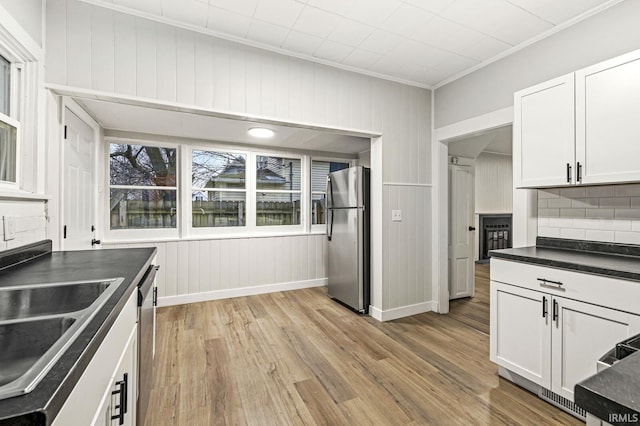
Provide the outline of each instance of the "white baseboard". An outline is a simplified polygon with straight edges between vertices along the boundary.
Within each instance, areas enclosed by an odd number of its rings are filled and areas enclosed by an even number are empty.
[[[162,297],[158,297],[158,307],[201,302],[206,301],[254,295],[307,288],[325,286],[327,285],[327,277],[318,279],[299,281],[240,288],[219,290],[214,291]]]
[[[437,307],[437,303],[434,301],[425,302],[386,310],[381,310],[372,306],[369,307],[369,312],[370,316],[379,321],[383,322],[397,319],[432,311],[436,311]]]

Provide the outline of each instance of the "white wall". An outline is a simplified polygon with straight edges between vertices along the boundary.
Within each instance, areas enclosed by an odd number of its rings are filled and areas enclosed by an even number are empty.
[[[475,214],[500,213],[508,213],[512,212],[513,204],[513,190],[512,159],[512,155],[502,155],[483,152],[476,158],[475,165]]]
[[[416,218],[393,225],[395,230],[428,242],[430,234],[431,189],[430,124],[430,91],[340,70],[264,51],[72,0],[49,0],[47,4],[47,81],[51,83],[179,103],[233,113],[258,115],[282,121],[311,123],[315,125],[357,129],[370,133],[383,133],[376,143],[381,146],[381,162],[372,164],[381,168],[381,173],[372,175],[380,181],[372,183],[380,191],[372,195],[385,215],[382,221],[375,221],[374,233],[382,236],[382,252],[378,262],[387,265],[406,264],[408,268],[425,267],[426,274],[401,275],[388,272],[374,275],[373,305],[384,310],[431,301],[431,255],[427,249],[409,250],[405,241],[389,240],[390,219],[386,216],[392,205],[411,212]],[[373,253],[381,252],[378,246]]]
[[[616,185],[538,190],[538,236],[637,244],[640,244],[640,184],[630,184],[626,185]]]
[[[637,21],[640,14],[640,0],[626,0],[573,26],[561,31],[530,46],[453,82],[435,90],[435,129],[444,126],[504,108],[513,105],[513,92],[619,55],[640,48],[640,26]]]
[[[43,32],[42,28],[43,14],[43,0],[0,0],[0,6],[4,7],[9,14],[16,20],[38,45],[42,46],[43,41],[42,36]]]
[[[27,244],[39,241],[47,238],[46,231],[46,220],[45,205],[44,201],[22,201],[0,200],[0,251],[15,248]],[[4,228],[3,217],[5,216],[15,218],[15,238],[8,241],[4,241]]]

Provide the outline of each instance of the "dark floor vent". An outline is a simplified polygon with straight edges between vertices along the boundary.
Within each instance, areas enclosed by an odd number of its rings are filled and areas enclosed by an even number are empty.
[[[553,392],[545,388],[541,388],[539,395],[542,399],[552,404],[583,421],[586,421],[586,411],[578,406],[573,402],[564,397]]]

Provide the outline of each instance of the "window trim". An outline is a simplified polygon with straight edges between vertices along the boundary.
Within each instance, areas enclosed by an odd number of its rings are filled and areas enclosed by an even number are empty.
[[[181,169],[181,160],[182,154],[179,143],[175,143],[158,142],[153,140],[113,137],[104,137],[104,143],[103,150],[106,166],[106,172],[104,178],[104,187],[107,189],[104,191],[102,212],[104,223],[104,235],[106,240],[132,240],[149,238],[151,234],[155,238],[163,239],[168,238],[180,238],[181,219],[183,215],[182,211],[180,198],[182,174]],[[157,186],[110,185],[110,144],[126,144],[176,149],[176,187]],[[110,191],[112,186],[139,189],[176,190],[176,228],[143,228],[121,229],[111,229],[110,210]]]
[[[251,177],[249,169],[250,159],[250,151],[243,149],[238,149],[228,148],[222,144],[201,145],[201,144],[195,145],[184,143],[186,153],[184,165],[185,171],[185,176],[190,179],[185,179],[184,203],[187,203],[190,214],[185,214],[183,237],[213,237],[236,236],[251,233],[252,229],[250,228],[251,198],[249,190]],[[245,186],[244,190],[226,191],[233,192],[245,192],[245,226],[210,227],[193,227],[192,218],[192,193],[193,189],[191,176],[193,168],[192,157],[194,151],[222,152],[245,155]]]
[[[331,162],[337,162],[349,164],[349,167],[353,167],[357,164],[357,160],[353,159],[334,157],[315,156],[311,156],[308,173],[309,173],[309,187],[308,185],[309,195],[308,208],[309,212],[308,217],[311,233],[319,233],[326,234],[327,228],[327,224],[313,224],[311,216],[312,212],[311,205],[313,194],[322,194],[326,195],[326,187],[324,191],[312,191],[312,169],[314,161]]]

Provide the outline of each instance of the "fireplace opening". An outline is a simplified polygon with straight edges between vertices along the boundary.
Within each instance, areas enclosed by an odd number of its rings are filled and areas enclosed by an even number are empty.
[[[512,214],[480,214],[479,217],[479,263],[488,263],[490,258],[489,250],[512,248]]]

